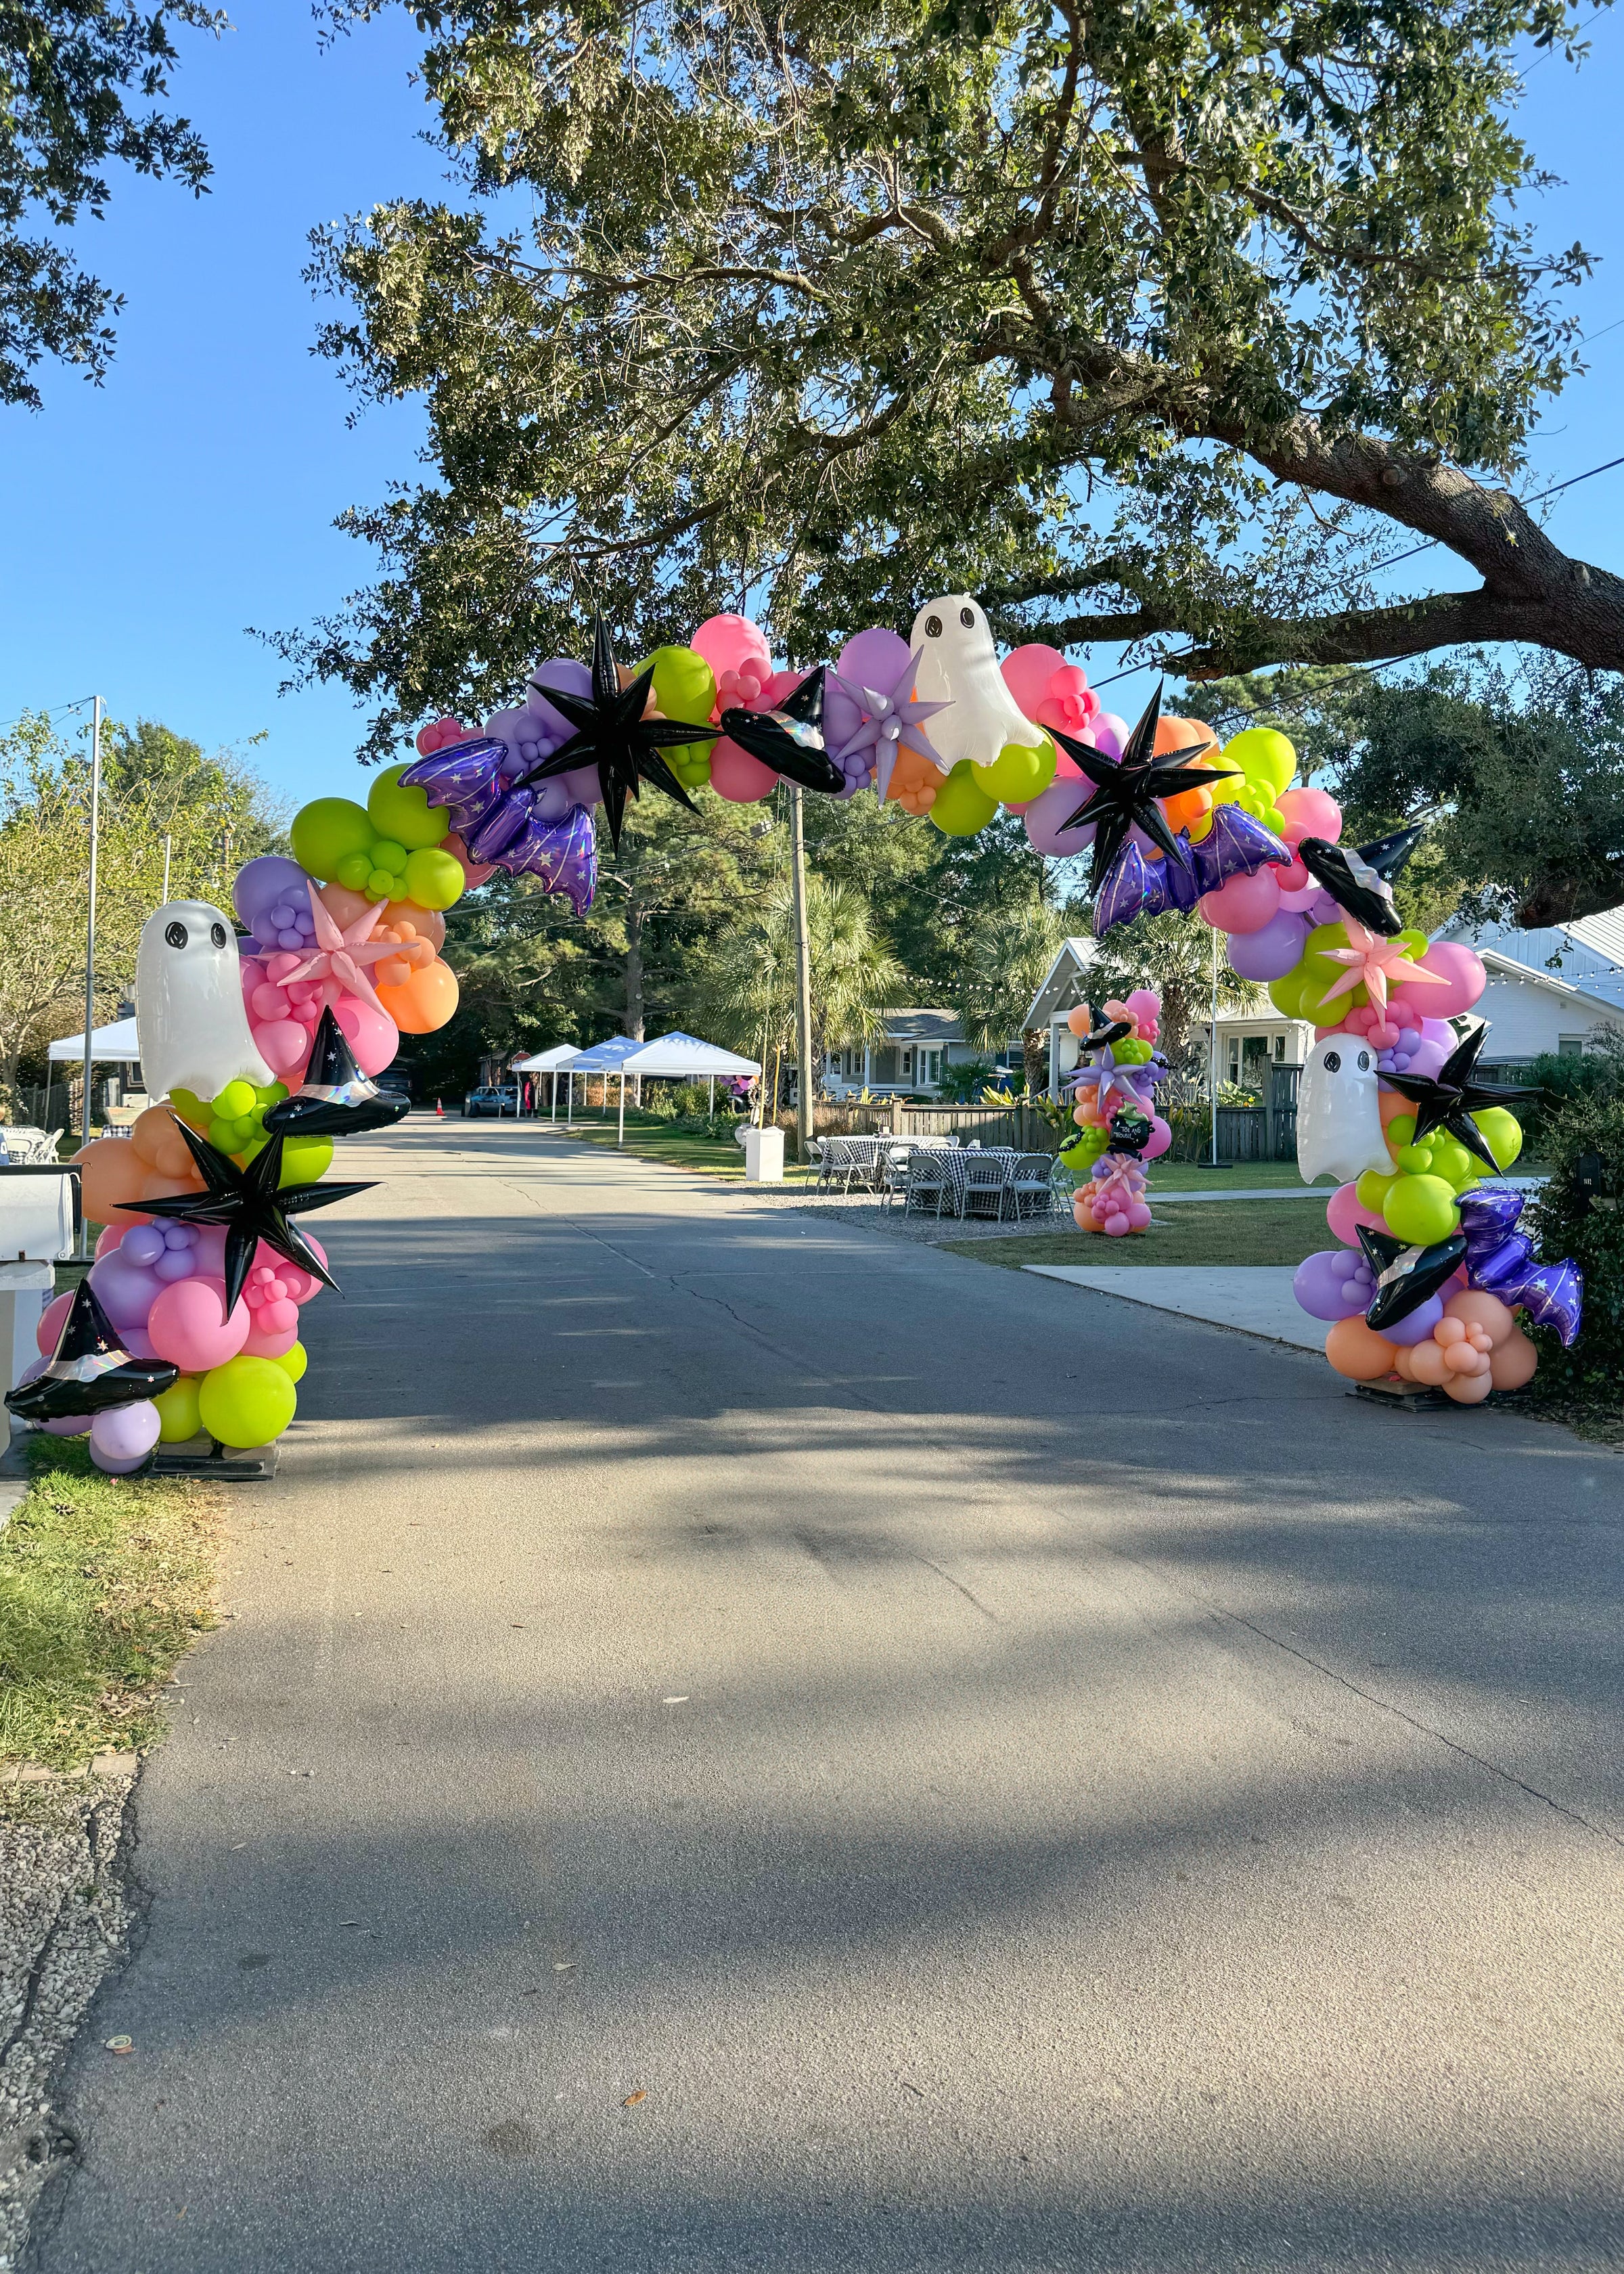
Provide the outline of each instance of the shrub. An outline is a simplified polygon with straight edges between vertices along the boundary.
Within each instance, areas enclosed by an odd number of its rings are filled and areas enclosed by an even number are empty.
[[[1550,1168],[1550,1178],[1524,1214],[1523,1224],[1536,1241],[1538,1254],[1552,1262],[1570,1255],[1583,1270],[1585,1281],[1583,1325],[1573,1351],[1564,1352],[1550,1329],[1531,1329],[1542,1354],[1537,1384],[1600,1395],[1608,1404],[1618,1404],[1624,1379],[1624,1089],[1576,1096],[1549,1118],[1545,1151]],[[1579,1186],[1578,1162],[1587,1153],[1601,1156],[1605,1186],[1619,1206],[1588,1209]]]
[[[1523,1128],[1525,1153],[1544,1158],[1557,1121],[1568,1107],[1587,1100],[1601,1100],[1618,1096],[1624,1088],[1624,1055],[1606,1048],[1582,1053],[1543,1053],[1514,1078],[1528,1086],[1531,1095],[1511,1107]]]
[[[989,1060],[944,1064],[941,1069],[938,1085],[938,1096],[944,1103],[971,1103],[978,1101],[983,1088],[993,1084],[997,1081],[1000,1070]]]

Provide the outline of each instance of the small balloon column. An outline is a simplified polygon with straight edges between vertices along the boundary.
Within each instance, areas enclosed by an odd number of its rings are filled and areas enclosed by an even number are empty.
[[[332,1281],[322,1245],[301,1228],[305,1216],[369,1187],[328,1178],[335,1140],[393,1125],[408,1105],[372,1080],[395,1059],[402,1034],[431,1031],[455,1010],[456,981],[439,955],[444,916],[466,881],[446,810],[401,783],[398,765],[375,778],[366,806],[336,796],[305,806],[291,824],[295,858],[256,858],[238,872],[232,898],[247,936],[239,937],[222,910],[199,901],[170,902],[147,919],[139,940],[135,994],[142,1068],[153,1103],[124,1138],[98,1139],[79,1153],[86,1218],[102,1226],[87,1278],[46,1309],[38,1329],[41,1358],[7,1402],[13,1412],[56,1434],[88,1434],[93,1462],[118,1474],[142,1467],[157,1447],[205,1434],[239,1449],[273,1443],[291,1421],[306,1364],[299,1314]]]
[[[1154,1089],[1168,1075],[1167,1063],[1155,1047],[1161,1008],[1160,997],[1140,988],[1123,1002],[1110,1001],[1104,1005],[1105,1024],[1095,1029],[1086,1005],[1070,1013],[1069,1025],[1082,1046],[1083,1062],[1069,1080],[1079,1135],[1059,1157],[1081,1179],[1073,1195],[1073,1216],[1079,1229],[1115,1238],[1148,1230],[1151,1221],[1142,1162],[1162,1155],[1171,1142],[1171,1129],[1154,1110]]]

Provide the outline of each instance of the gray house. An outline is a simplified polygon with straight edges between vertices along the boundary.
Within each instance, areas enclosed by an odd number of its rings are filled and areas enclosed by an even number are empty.
[[[823,1084],[827,1094],[838,1098],[866,1088],[876,1094],[931,1096],[938,1091],[944,1065],[984,1060],[989,1054],[967,1043],[958,1015],[950,1010],[936,1008],[898,1008],[882,1012],[882,1035],[827,1053]]]

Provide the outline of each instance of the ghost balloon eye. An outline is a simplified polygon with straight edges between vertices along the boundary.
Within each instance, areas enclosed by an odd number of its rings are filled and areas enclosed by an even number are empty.
[[[941,637],[944,628],[940,617],[933,614],[927,618],[924,628],[927,636],[933,639]]]
[[[975,622],[975,613],[973,607],[966,606],[959,611],[959,619],[962,626],[967,629],[973,628]]]
[[[210,937],[213,945],[217,949],[223,949],[227,944],[228,935],[224,926],[216,921],[210,926]]]
[[[1368,1051],[1361,1050],[1358,1055],[1357,1062],[1358,1070],[1362,1073],[1368,1072],[1371,1065],[1371,1059]]]
[[[1331,1051],[1327,1053],[1323,1062],[1325,1069],[1327,1073],[1335,1073],[1340,1071],[1342,1060],[1338,1052]]]
[[[165,929],[164,937],[168,945],[177,949],[184,949],[188,941],[188,933],[185,925],[178,922],[171,922]]]

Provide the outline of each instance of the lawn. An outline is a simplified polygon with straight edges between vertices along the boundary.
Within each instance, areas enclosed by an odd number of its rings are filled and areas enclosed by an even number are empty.
[[[1152,1191],[1154,1225],[1148,1233],[1114,1239],[1067,1229],[945,1244],[954,1253],[1013,1269],[1030,1264],[1068,1264],[1098,1268],[1120,1266],[1244,1265],[1294,1266],[1312,1253],[1334,1246],[1322,1210],[1305,1201],[1240,1203],[1232,1208],[1156,1203]]]
[[[109,1477],[92,1467],[83,1443],[41,1434],[28,1440],[31,1486],[0,1536],[0,1758],[62,1769],[77,1767],[99,1751],[140,1749],[161,1733],[159,1692],[196,1635],[212,1625],[219,1507],[206,1487],[171,1480],[138,1480]]]
[[[1164,1157],[1148,1164],[1153,1200],[1156,1186],[1170,1191],[1222,1193],[1266,1188],[1302,1188],[1303,1181],[1295,1161],[1245,1163],[1232,1168],[1213,1168],[1208,1164],[1173,1162]],[[1326,1180],[1324,1186],[1328,1199],[1335,1180]]]
[[[696,1131],[676,1130],[669,1120],[628,1109],[626,1117],[624,1152],[642,1156],[674,1167],[741,1179],[744,1172],[744,1152],[731,1136],[717,1139]],[[607,1119],[577,1118],[568,1133],[573,1137],[616,1149],[617,1125],[613,1111]],[[786,1182],[804,1182],[810,1171],[791,1160],[794,1142],[793,1133],[786,1133]]]

